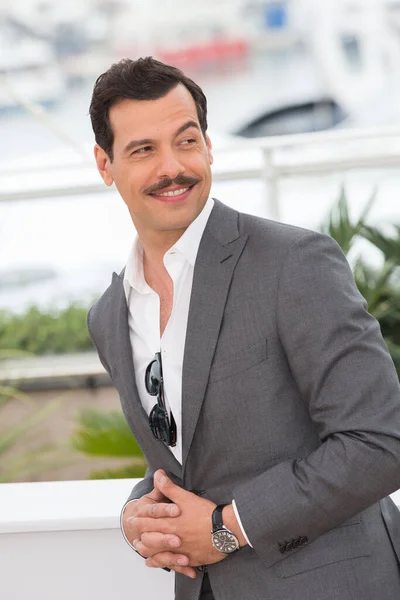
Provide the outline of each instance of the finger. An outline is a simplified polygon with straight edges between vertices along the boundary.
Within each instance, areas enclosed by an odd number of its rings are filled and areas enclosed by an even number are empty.
[[[146,547],[139,539],[136,539],[132,541],[132,545],[133,547],[142,557],[147,558],[151,557],[158,552],[157,551],[157,550]]]
[[[167,498],[179,505],[183,495],[190,493],[173,483],[163,470],[157,470],[154,475],[154,484],[157,489]]]
[[[146,532],[156,532],[164,534],[175,534],[176,530],[175,519],[156,519],[150,518],[130,517],[127,521],[128,530],[132,532],[131,538],[141,538],[142,534]]]
[[[123,516],[123,527],[125,534],[128,539],[140,539],[142,531],[138,527],[141,522],[142,521],[135,516]]]
[[[150,558],[155,555],[170,549],[171,548],[177,548],[177,546],[172,546],[167,543],[162,544],[164,545],[154,546],[149,546],[141,540],[136,539],[132,541],[132,545],[139,554],[145,558]],[[180,541],[178,537],[178,542],[180,546]]]
[[[128,517],[124,516],[122,522],[122,527],[126,537],[130,540],[138,538],[139,539],[141,535],[141,534],[137,529],[137,525],[138,521],[137,521],[136,517]]]
[[[189,567],[189,557],[183,554],[177,554],[170,552],[159,552],[153,556],[146,559],[146,566],[153,568],[168,567],[174,569],[177,567]]]
[[[132,546],[137,553],[144,558],[146,558],[151,555],[149,554],[150,555],[145,554],[147,555],[142,554],[141,550],[137,547],[140,545],[140,540],[138,539],[134,539],[131,543]]]
[[[194,579],[196,578],[197,574],[195,569],[191,567],[175,567],[171,569],[175,572],[180,573]]]
[[[141,541],[144,545],[149,548],[154,549],[158,548],[159,551],[167,549],[175,549],[181,547],[181,539],[177,535],[171,534],[163,534],[159,532],[144,532],[141,536]]]
[[[166,549],[170,549],[170,547],[167,543],[165,546],[151,547],[145,544],[140,540],[133,540],[132,545],[139,554],[145,558],[150,558],[161,552],[165,552]]]
[[[140,500],[136,500],[134,501],[129,502],[124,506],[123,511],[123,519],[126,520],[130,517],[136,515],[137,508],[139,505]]]
[[[165,497],[160,490],[156,487],[154,487],[152,491],[148,494],[145,496],[148,498],[152,501],[157,502],[155,503],[161,502],[165,502],[166,498]]]
[[[167,503],[149,503],[147,504],[142,504],[138,506],[135,512],[135,517],[150,518],[157,518],[174,517],[179,516],[181,513],[180,507],[175,504]]]

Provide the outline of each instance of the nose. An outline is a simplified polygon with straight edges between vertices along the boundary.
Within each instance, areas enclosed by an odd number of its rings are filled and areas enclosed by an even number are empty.
[[[167,178],[174,179],[180,174],[183,174],[185,171],[185,167],[182,163],[178,154],[174,152],[171,148],[167,148],[159,152],[159,158],[157,166],[157,176],[159,179],[163,179]]]

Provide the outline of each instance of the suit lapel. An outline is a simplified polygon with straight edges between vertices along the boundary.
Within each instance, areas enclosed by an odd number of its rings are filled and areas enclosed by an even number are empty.
[[[156,441],[149,427],[147,415],[141,403],[136,383],[133,361],[133,355],[129,332],[128,309],[123,284],[123,272],[119,275],[113,272],[113,281],[110,289],[111,295],[109,303],[111,309],[104,316],[104,325],[110,339],[115,340],[112,350],[114,355],[113,359],[118,366],[118,381],[115,382],[121,398],[121,402],[127,419],[133,429],[136,440],[146,455],[154,455],[155,447],[162,460],[162,465],[177,477],[181,478],[181,466],[169,449],[160,441]]]
[[[218,338],[230,286],[235,267],[247,240],[247,236],[240,235],[238,227],[238,213],[216,201],[200,245],[195,267],[189,313],[183,365],[182,390],[182,417],[183,451],[182,464],[184,469],[190,449],[206,390],[211,366]]]

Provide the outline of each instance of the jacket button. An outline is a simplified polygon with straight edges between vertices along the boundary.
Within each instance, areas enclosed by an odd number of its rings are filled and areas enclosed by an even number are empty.
[[[293,550],[293,541],[291,541],[287,543],[286,547],[286,551],[288,552]]]
[[[205,490],[189,490],[193,493],[198,496],[202,496],[206,494]]]
[[[308,542],[308,538],[305,536],[304,536],[300,538],[300,545],[302,545],[302,546],[307,544]]]
[[[282,543],[284,544],[279,544],[279,551],[282,555],[283,554],[286,552],[286,543]]]

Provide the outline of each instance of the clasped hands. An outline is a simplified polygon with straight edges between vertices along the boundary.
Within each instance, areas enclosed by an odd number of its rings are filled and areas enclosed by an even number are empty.
[[[138,552],[145,558],[147,567],[160,568],[166,567],[192,578],[196,578],[196,571],[194,567],[207,564],[211,564],[222,561],[226,556],[213,547],[211,541],[211,523],[212,513],[216,504],[176,485],[167,477],[164,471],[160,470],[154,474],[154,489],[139,500],[127,505],[122,518],[122,523],[126,537]]]

